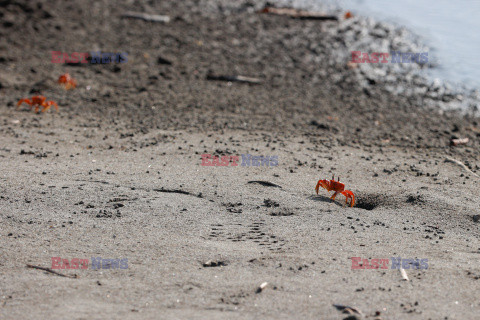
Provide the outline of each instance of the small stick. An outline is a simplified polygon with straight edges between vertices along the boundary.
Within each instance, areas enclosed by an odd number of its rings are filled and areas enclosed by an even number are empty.
[[[43,267],[27,264],[26,266],[29,268],[31,268],[45,271],[62,277],[73,278],[78,278],[78,276],[76,274],[72,275],[66,275],[55,271],[49,268]]]
[[[358,309],[354,307],[346,306],[337,304],[333,304],[333,306],[338,310],[343,312],[341,313],[346,313],[351,314],[356,313],[362,315],[364,314]]]
[[[264,282],[256,289],[256,293],[260,293],[265,289],[268,284],[268,282]]]
[[[451,139],[450,142],[450,146],[465,145],[469,142],[469,138],[464,138],[462,139]]]
[[[464,164],[458,160],[452,158],[446,157],[445,162],[450,162],[454,163],[458,165],[464,169],[468,172],[479,178],[480,178],[480,176],[471,170]]]
[[[246,183],[251,184],[259,184],[266,187],[275,187],[282,188],[282,187],[273,183],[266,181],[249,181]]]
[[[257,78],[248,77],[239,75],[229,76],[222,75],[220,76],[213,75],[209,74],[208,76],[207,74],[207,80],[229,81],[232,82],[240,82],[252,84],[260,84],[261,80]]]
[[[277,15],[283,15],[288,16],[294,18],[304,19],[321,20],[338,20],[337,16],[330,15],[326,15],[321,13],[315,12],[311,12],[289,8],[280,8],[270,7],[266,7],[258,13],[265,13]]]
[[[122,17],[129,18],[140,19],[145,21],[158,22],[162,22],[166,23],[170,22],[170,17],[165,15],[157,15],[142,13],[128,11],[123,14],[122,13]]]

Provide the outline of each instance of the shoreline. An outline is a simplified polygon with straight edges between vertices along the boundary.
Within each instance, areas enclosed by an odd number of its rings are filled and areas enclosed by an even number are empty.
[[[428,105],[435,106],[442,110],[457,110],[467,115],[475,117],[480,116],[480,88],[468,84],[449,81],[446,74],[442,75],[428,74],[428,69],[437,70],[441,67],[436,58],[426,63],[398,64],[394,65],[372,64],[364,65],[356,75],[366,89],[371,81],[384,82],[386,87],[394,94],[404,94],[414,96],[422,95]],[[343,46],[336,52],[331,53],[332,63],[343,64],[352,60],[350,54],[354,51],[361,51],[366,53],[383,52],[389,53],[397,51],[409,53],[435,53],[438,49],[428,46],[428,40],[425,36],[412,31],[410,27],[396,22],[392,23],[376,19],[372,16],[354,14],[353,19],[341,19],[350,8],[340,8],[338,4],[330,4],[296,1],[275,1],[274,5],[290,7],[293,3],[294,8],[332,14],[340,17],[339,26],[331,31],[344,39]],[[362,39],[354,39],[353,34],[362,34]]]
[[[406,66],[398,68],[396,78],[411,78],[396,88],[392,88],[392,93],[403,93],[404,86],[416,85],[420,90],[411,90],[406,94],[415,95],[422,94],[431,99],[430,103],[438,103],[440,108],[444,110],[456,109],[473,116],[479,117],[480,97],[480,87],[468,84],[467,81],[457,82],[448,79],[448,73],[438,73],[442,68],[437,58],[424,65],[418,64],[414,67]],[[354,14],[363,26],[363,36],[367,35],[368,43],[365,47],[365,37],[360,40],[360,46],[352,45],[352,52],[362,47],[364,52],[390,52],[398,50],[398,46],[402,47],[404,52],[426,52],[436,54],[439,48],[431,47],[433,43],[426,35],[413,31],[411,26],[398,22],[389,22],[364,13],[359,15]],[[281,5],[290,6],[292,2],[295,8],[331,13],[341,17],[350,8],[342,8],[337,4],[297,0],[299,1],[275,1]],[[376,80],[380,81],[383,74],[372,68],[367,68],[363,73],[363,78],[368,78],[376,75]],[[386,37],[389,44],[378,44],[379,40],[384,42]],[[387,78],[393,70],[386,70]],[[381,72],[385,72],[385,68],[380,68]],[[431,92],[437,92],[437,96]]]

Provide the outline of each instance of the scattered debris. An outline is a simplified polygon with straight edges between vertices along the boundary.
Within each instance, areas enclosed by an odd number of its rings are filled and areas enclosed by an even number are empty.
[[[26,266],[29,268],[41,270],[57,275],[62,277],[73,278],[78,278],[78,276],[76,274],[72,275],[66,275],[58,272],[46,267],[42,267],[28,264]]]
[[[223,204],[227,207],[227,211],[231,212],[232,213],[242,213],[242,209],[237,207],[242,206],[242,203],[240,202],[237,203],[231,203]]]
[[[319,122],[315,120],[311,120],[309,124],[310,125],[315,126],[319,129],[326,130],[330,130],[334,132],[334,133],[338,132],[338,129],[334,127],[332,127],[327,124],[323,123],[319,123]],[[331,120],[333,119],[328,119]],[[337,121],[336,119],[335,121]]]
[[[257,294],[262,292],[266,287],[268,284],[268,282],[264,282],[256,289],[255,293],[257,293]]]
[[[220,261],[216,260],[212,261],[213,260],[208,260],[207,262],[203,263],[203,267],[220,267],[227,266],[227,263],[224,261]]]
[[[276,212],[272,212],[268,214],[271,216],[290,216],[295,214],[290,210],[285,208],[284,208]]]
[[[346,306],[345,305],[333,304],[333,305],[337,310],[342,311],[342,313],[348,314],[352,314],[357,313],[355,314],[363,315],[361,311],[358,309],[354,307]]]
[[[129,18],[140,19],[145,21],[156,22],[161,22],[166,23],[170,22],[170,17],[165,15],[157,15],[128,11],[122,14],[123,19],[124,18]]]
[[[312,12],[290,8],[281,8],[269,7],[267,6],[258,13],[265,13],[277,15],[283,15],[288,16],[294,18],[302,19],[319,20],[332,20],[339,21],[338,17],[333,15],[326,15],[322,13],[316,12]]]
[[[238,75],[229,76],[227,75],[221,75],[219,76],[211,74],[208,74],[206,79],[209,80],[224,81],[233,82],[237,82],[253,84],[261,84],[262,82],[260,79]]]
[[[480,128],[474,127],[473,126],[469,128],[469,129],[477,134],[477,136],[480,136]]]
[[[471,174],[472,174],[477,177],[480,178],[480,176],[471,170],[464,164],[460,161],[452,158],[446,157],[445,162],[449,162],[454,163],[458,165]]]
[[[415,194],[410,194],[407,199],[406,202],[411,204],[415,204],[419,205],[427,203],[426,202],[426,200],[425,200],[423,195]]]
[[[161,189],[154,189],[152,190],[156,192],[171,193],[176,193],[188,195],[195,196],[199,198],[203,198],[202,194],[200,193],[197,195],[195,195],[189,192],[181,190],[175,189],[166,189],[162,187]]]
[[[174,64],[171,61],[160,56],[157,59],[157,63],[159,64],[170,65]]]
[[[352,61],[348,61],[347,63],[347,67],[350,69],[354,69],[358,68],[358,64]]]
[[[474,215],[472,216],[473,222],[480,222],[480,215]]]
[[[126,197],[115,197],[107,201],[110,202],[116,202],[127,201],[136,200],[139,198],[135,198],[131,199]]]
[[[409,281],[408,275],[407,274],[405,270],[406,269],[400,268],[402,269],[399,269],[402,276],[403,280],[408,281]]]
[[[452,138],[450,141],[450,146],[465,145],[469,142],[469,138],[457,139]]]
[[[21,149],[20,154],[20,155],[24,155],[28,154],[26,155],[32,155],[36,153],[32,151],[26,151],[23,149]]]
[[[467,271],[467,276],[468,276],[473,279],[475,280],[479,280],[480,278],[480,274],[474,274],[473,272],[469,271]]]
[[[190,195],[192,194],[186,191],[174,189],[164,189],[163,187],[160,189],[153,189],[153,191],[157,192],[172,193],[176,193],[188,195]]]
[[[110,184],[110,183],[106,181],[94,180],[89,180],[75,179],[74,181],[82,182],[97,183],[108,185]]]
[[[124,207],[124,204],[120,203],[114,203],[113,206],[114,209],[118,209],[119,208]]]
[[[270,187],[275,187],[282,188],[282,187],[273,183],[266,181],[249,181],[246,183],[251,184],[259,184],[263,186]]]
[[[225,261],[211,260],[206,261],[203,265],[205,268],[218,267],[223,267],[227,266],[227,262]]]
[[[115,214],[113,211],[107,210],[99,210],[95,217],[98,218],[113,218],[118,217],[116,218],[121,218],[121,213],[118,209]]]
[[[272,207],[279,207],[279,203],[273,200],[269,199],[264,199],[264,206],[269,207],[269,208]]]

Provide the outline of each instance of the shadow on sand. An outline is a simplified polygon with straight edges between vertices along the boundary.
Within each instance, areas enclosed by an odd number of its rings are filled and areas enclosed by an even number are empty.
[[[326,196],[320,195],[313,195],[311,196],[310,196],[306,199],[317,201],[332,203],[334,203],[339,206],[343,206],[341,202],[337,201],[334,201],[330,199],[331,198]]]

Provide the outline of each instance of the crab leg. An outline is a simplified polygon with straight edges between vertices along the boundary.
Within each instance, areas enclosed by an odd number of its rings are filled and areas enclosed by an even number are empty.
[[[59,109],[58,104],[53,101],[48,101],[49,106],[53,105],[55,108],[57,112]]]
[[[55,102],[51,101],[49,101],[47,102],[42,104],[43,107],[42,112],[44,112],[50,109],[51,106],[54,105],[56,110],[58,111],[58,106]]]
[[[353,207],[355,202],[355,197],[353,193],[349,190],[344,190],[346,191],[341,192],[346,198],[346,204],[348,204],[348,199],[351,199],[350,206],[351,207]]]

